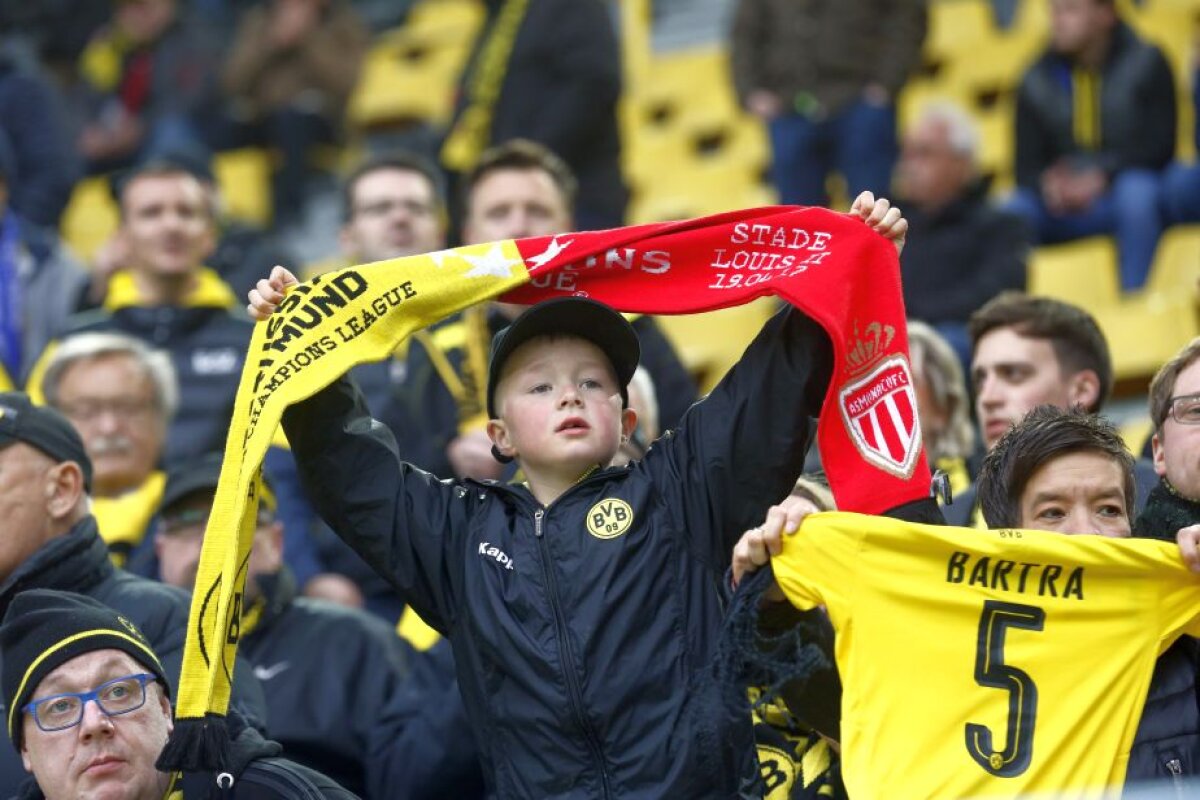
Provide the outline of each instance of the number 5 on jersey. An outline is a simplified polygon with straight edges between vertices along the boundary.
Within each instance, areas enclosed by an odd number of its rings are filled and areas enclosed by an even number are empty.
[[[1046,613],[1039,607],[1000,601],[985,601],[979,625],[974,678],[979,685],[1009,691],[1009,705],[1006,736],[1001,750],[994,749],[992,731],[985,725],[967,723],[965,727],[966,747],[973,759],[986,771],[999,777],[1015,777],[1025,772],[1031,761],[1038,695],[1035,683],[1026,671],[1004,663],[1005,634],[1008,628],[1042,631]]]

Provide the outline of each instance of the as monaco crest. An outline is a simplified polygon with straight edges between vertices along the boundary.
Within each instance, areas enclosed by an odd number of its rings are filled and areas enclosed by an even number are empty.
[[[867,462],[904,480],[911,477],[922,447],[915,392],[907,358],[898,354],[882,360],[864,376],[843,386],[839,393],[839,405],[844,423],[857,450]]]

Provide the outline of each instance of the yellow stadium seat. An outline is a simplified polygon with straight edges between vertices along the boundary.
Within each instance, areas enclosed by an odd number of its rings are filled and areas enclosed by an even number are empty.
[[[100,247],[109,239],[119,226],[119,209],[110,192],[108,179],[104,177],[86,178],[76,184],[60,223],[60,230],[62,238],[74,253],[83,260],[89,261]]]
[[[1171,294],[1185,294],[1194,298],[1200,293],[1200,225],[1175,226],[1167,230],[1159,241],[1147,286],[1150,291]]]
[[[924,44],[924,51],[928,60],[939,62],[970,51],[977,42],[995,31],[993,11],[988,0],[934,0],[928,4],[929,22],[928,31]]]
[[[993,176],[992,192],[1001,192],[1011,187],[1015,151],[1014,132],[1014,104],[1010,98],[996,103],[989,108],[976,110],[975,117],[980,135],[980,165],[983,171]]]
[[[454,91],[484,17],[480,3],[469,0],[425,0],[417,4],[405,25],[379,36],[365,58],[358,83],[348,103],[347,118],[352,124],[362,128],[418,120],[441,124],[447,123],[453,111]]]
[[[1012,35],[1004,35],[978,40],[969,51],[948,60],[944,69],[944,80],[963,94],[975,99],[991,94],[1004,94],[1014,91],[1025,71],[1036,58],[1041,46],[1040,40]]]
[[[1120,295],[1115,245],[1109,237],[1093,237],[1064,244],[1036,248],[1030,259],[1027,276],[1028,289],[1031,294],[1059,298],[1091,310],[1114,306],[1118,303]]]
[[[267,225],[271,222],[273,210],[271,182],[271,155],[263,148],[244,148],[218,153],[213,160],[213,170],[224,200],[226,213],[231,217],[260,225]]]
[[[1122,423],[1119,427],[1120,434],[1129,450],[1137,456],[1152,433],[1152,422],[1148,414],[1142,414]]]
[[[741,114],[731,82],[727,51],[716,48],[698,48],[671,53],[651,59],[643,85],[629,87],[630,98],[641,115],[637,125],[680,126],[686,128],[703,127],[729,120]]]
[[[1196,315],[1196,307],[1191,295],[1148,293],[1106,308],[1091,309],[1107,339],[1112,357],[1117,380],[1145,379],[1151,376],[1184,345],[1200,333]]]
[[[734,363],[740,359],[746,347],[778,306],[774,298],[763,298],[745,305],[695,315],[659,316],[655,318],[685,365],[696,378],[702,394],[709,392]]]

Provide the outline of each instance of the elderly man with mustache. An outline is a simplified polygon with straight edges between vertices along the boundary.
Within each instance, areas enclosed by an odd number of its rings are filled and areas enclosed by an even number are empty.
[[[49,361],[42,384],[47,404],[61,412],[79,432],[94,469],[92,511],[115,564],[154,577],[146,559],[152,558],[153,548],[146,535],[162,496],[166,476],[159,467],[170,422],[178,404],[178,385],[169,355],[152,349],[139,340],[122,334],[95,332],[78,334],[64,339]]]

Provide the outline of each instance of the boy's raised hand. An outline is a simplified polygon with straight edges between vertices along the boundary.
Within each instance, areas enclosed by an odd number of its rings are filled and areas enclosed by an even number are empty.
[[[266,319],[273,313],[284,298],[286,292],[289,288],[298,284],[298,280],[288,269],[277,265],[272,270],[269,277],[259,280],[256,285],[248,294],[248,300],[247,311],[254,320],[261,321]]]
[[[783,536],[794,534],[806,516],[819,510],[811,501],[800,497],[790,496],[779,504],[770,508],[762,525],[746,531],[733,550],[732,566],[734,587],[738,586],[745,574],[753,572],[769,562],[769,558],[782,552]],[[777,584],[773,584],[764,594],[764,599],[771,602],[780,602],[786,599]]]
[[[1192,525],[1180,529],[1177,533],[1177,541],[1181,556],[1186,566],[1193,572],[1200,573],[1200,525]]]
[[[899,208],[892,207],[889,201],[882,197],[876,199],[870,191],[864,191],[854,200],[849,213],[861,219],[876,232],[892,241],[899,254],[903,249],[908,228],[908,222],[902,215]]]

